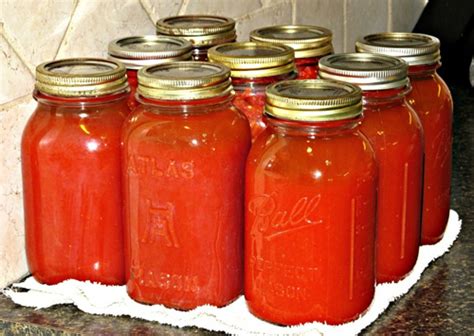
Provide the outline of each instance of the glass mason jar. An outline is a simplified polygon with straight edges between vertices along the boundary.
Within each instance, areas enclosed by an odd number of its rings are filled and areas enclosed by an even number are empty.
[[[126,66],[128,81],[130,88],[130,95],[128,101],[129,107],[133,110],[137,105],[135,95],[138,84],[137,77],[137,73],[139,69],[145,66],[180,61],[191,60],[192,46],[190,42],[182,38],[151,35],[145,35],[143,36],[133,36],[114,40],[109,43],[108,48],[109,59],[121,62]]]
[[[229,69],[220,65],[203,62],[177,62],[143,68],[138,73],[138,95],[140,104],[128,118],[123,130],[123,179],[125,188],[126,258],[130,274],[127,280],[127,291],[134,300],[144,303],[159,304],[182,310],[192,309],[205,304],[224,306],[241,295],[243,284],[243,203],[245,163],[250,144],[250,129],[244,116],[232,106],[232,88],[229,76]]]
[[[198,61],[208,61],[207,53],[209,48],[216,45],[224,43],[232,42],[236,41],[235,21],[231,18],[209,15],[181,15],[179,16],[174,16],[161,19],[156,23],[156,30],[158,35],[164,35],[181,37],[191,42],[193,46],[193,60]]]
[[[269,85],[283,80],[295,78],[294,51],[289,47],[279,44],[259,43],[246,42],[223,44],[209,49],[209,58],[211,62],[221,63],[227,66],[231,69],[231,73],[232,83],[236,94],[233,103],[241,112],[245,114],[249,122],[252,132],[252,140],[254,141],[261,132],[265,129],[266,125],[262,119],[265,102],[265,89]]]
[[[410,89],[407,74],[408,64],[397,58],[377,54],[355,53],[335,54],[322,58],[320,62],[320,77],[326,79],[343,80],[359,86],[363,91],[363,104],[364,118],[360,128],[370,141],[376,153],[379,166],[377,213],[376,260],[376,282],[386,282],[397,281],[405,277],[415,266],[419,250],[421,226],[423,167],[423,132],[420,120],[405,98]]]
[[[280,43],[295,49],[295,61],[298,73],[297,79],[317,79],[318,63],[320,58],[333,53],[332,38],[332,32],[328,29],[322,27],[307,25],[278,25],[261,28],[254,30],[250,33],[250,40],[257,42]]]
[[[100,59],[80,58],[60,60],[44,63],[37,67],[34,97],[38,103],[24,130],[21,147],[24,200],[26,251],[30,273],[41,283],[54,284],[67,279],[87,280],[108,284],[124,284],[122,207],[121,192],[120,138],[122,124],[129,111],[127,104],[128,88],[125,67],[119,63]]]
[[[314,321],[338,324],[355,319],[370,305],[374,294],[375,222],[377,178],[377,165],[374,152],[368,140],[359,130],[362,110],[360,89],[348,83],[318,80],[295,80],[276,83],[268,88],[265,116],[268,126],[252,146],[247,162],[246,177],[245,267],[245,296],[250,311],[259,318],[278,324],[291,325]]]
[[[383,33],[366,36],[355,44],[358,51],[371,52],[399,57],[406,61],[409,66],[408,73],[411,82],[412,90],[407,96],[407,100],[419,117],[423,126],[425,139],[425,149],[422,227],[421,244],[433,244],[442,239],[448,221],[450,205],[450,188],[452,164],[452,136],[453,104],[450,92],[446,84],[435,71],[440,65],[440,44],[438,39],[428,35],[412,33]]]

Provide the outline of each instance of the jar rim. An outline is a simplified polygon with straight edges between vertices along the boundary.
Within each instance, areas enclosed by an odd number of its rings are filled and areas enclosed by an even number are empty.
[[[332,33],[329,29],[322,27],[310,25],[276,25],[274,26],[269,26],[256,29],[250,33],[250,41],[256,42],[275,43],[283,44],[294,49],[295,53],[295,58],[301,58],[316,57],[333,53],[332,38]]]
[[[292,80],[282,81],[269,86],[266,91],[266,100],[265,113],[274,117],[287,120],[302,121],[331,121],[355,118],[362,113],[362,92],[360,88],[349,83],[331,80],[317,79],[315,80]]]
[[[257,42],[235,42],[223,44],[213,47],[208,51],[208,55],[210,62],[223,64],[231,69],[231,77],[246,78],[275,76],[295,71],[294,54],[293,49],[282,44],[277,44]]]
[[[53,61],[45,62],[37,66],[35,88],[39,91],[50,95],[66,97],[75,97],[84,96],[88,97],[105,95],[124,91],[128,90],[126,70],[124,65],[115,61],[97,58],[69,58]]]
[[[382,90],[403,87],[407,85],[409,81],[408,76],[408,66],[406,62],[401,59],[381,54],[361,53],[342,53],[327,56],[320,59],[319,64],[319,76],[323,79],[329,79],[345,81],[357,85],[363,90]]]
[[[356,52],[366,52],[382,54],[401,58],[407,62],[410,66],[415,65],[432,64],[440,61],[441,57],[440,52],[440,42],[438,38],[430,35],[418,33],[396,32],[386,32],[367,35],[356,41]]]
[[[163,100],[190,100],[210,98],[229,94],[232,90],[230,75],[230,70],[226,67],[220,64],[215,64],[207,62],[189,61],[182,61],[171,63],[161,64],[145,67],[138,71],[138,85],[137,92],[147,98]]]
[[[132,36],[116,39],[110,42],[108,46],[108,51],[109,59],[121,62],[129,69],[138,69],[144,66],[181,60],[187,60],[191,59],[192,49],[192,44],[185,39],[172,36],[142,35],[138,36]]]

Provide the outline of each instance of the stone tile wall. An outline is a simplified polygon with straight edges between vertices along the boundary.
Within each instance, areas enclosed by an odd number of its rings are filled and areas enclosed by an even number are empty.
[[[236,19],[239,40],[247,40],[249,31],[264,25],[299,23],[318,25],[333,29],[335,52],[352,51],[355,39],[369,32],[386,31],[411,31],[427,0],[0,0],[0,288],[27,273],[24,244],[21,177],[20,170],[20,142],[22,130],[35,105],[31,97],[35,66],[42,62],[58,58],[85,56],[105,56],[108,42],[112,39],[134,34],[154,34],[154,22],[160,18],[172,15],[205,13],[230,16]]]

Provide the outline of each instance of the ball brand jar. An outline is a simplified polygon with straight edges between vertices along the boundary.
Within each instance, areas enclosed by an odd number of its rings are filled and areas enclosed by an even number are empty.
[[[373,298],[375,284],[374,273],[375,209],[376,205],[377,166],[374,152],[368,140],[359,130],[361,115],[361,90],[350,84],[333,81],[311,80],[295,80],[276,83],[267,89],[266,116],[268,127],[252,146],[247,163],[246,177],[245,276],[245,295],[250,311],[260,318],[278,324],[291,325],[313,321],[323,321],[333,325],[353,320],[366,310]]]
[[[221,63],[227,66],[231,69],[232,84],[236,93],[233,104],[247,116],[251,128],[253,141],[264,130],[266,126],[262,119],[263,112],[265,104],[265,90],[267,86],[276,82],[287,79],[291,79],[295,77],[294,51],[289,47],[279,44],[256,43],[250,42],[243,42],[239,43],[230,43],[221,45],[214,47],[209,50],[209,58],[211,62]]]
[[[55,284],[67,279],[87,280],[110,284],[123,284],[124,280],[120,153],[120,137],[123,120],[129,112],[127,105],[128,87],[125,68],[121,64],[106,60],[85,58],[59,60],[39,65],[36,70],[36,87],[33,95],[38,104],[23,133],[21,148],[24,198],[26,250],[29,269],[35,279],[42,283]]]
[[[355,45],[358,51],[372,52],[403,58],[409,65],[408,72],[413,90],[407,95],[407,100],[418,115],[423,125],[425,140],[425,149],[422,227],[421,244],[432,244],[438,242],[443,236],[448,220],[450,205],[450,186],[452,163],[452,134],[453,106],[450,91],[436,71],[440,64],[439,39],[428,35],[411,33],[384,33],[366,36]]]
[[[228,68],[221,65],[202,62],[176,62],[141,69],[138,74],[140,104],[129,117],[124,127],[123,140],[123,166],[126,204],[125,217],[127,237],[126,264],[130,266],[130,275],[127,281],[128,293],[134,300],[145,303],[157,303],[183,310],[206,304],[224,306],[241,294],[243,285],[243,195],[245,163],[250,144],[250,129],[244,116],[231,105],[232,91]]]
[[[169,17],[159,20],[156,24],[157,34],[162,35],[175,36],[184,38],[191,42],[193,46],[193,59],[197,61],[208,61],[207,52],[210,47],[224,43],[236,41],[235,20],[226,17],[207,15],[184,15]]]
[[[137,73],[139,69],[145,66],[187,60],[191,60],[192,46],[190,42],[182,38],[151,35],[135,36],[117,39],[110,42],[108,48],[109,59],[121,62],[126,66],[129,85],[131,90],[129,98],[129,105],[132,110],[136,107],[137,103],[135,96],[136,89],[138,85],[137,78]]]
[[[316,26],[302,25],[285,25],[283,26],[273,26],[256,29],[250,33],[250,40],[256,42],[279,43],[289,46],[295,50],[295,61],[298,72],[298,79],[317,79],[318,63],[320,58],[333,53],[332,38],[332,32],[325,28]]]
[[[363,91],[364,118],[360,129],[369,139],[377,155],[379,170],[377,212],[376,260],[376,278],[378,282],[398,281],[413,269],[417,259],[420,240],[423,167],[423,133],[420,119],[404,99],[409,89],[409,82],[407,76],[407,63],[394,57],[374,54],[350,53],[332,55],[322,58],[320,62],[320,78],[343,80],[359,86]]]

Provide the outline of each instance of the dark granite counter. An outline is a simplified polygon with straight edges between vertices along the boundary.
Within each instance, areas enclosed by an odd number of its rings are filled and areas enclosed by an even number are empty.
[[[449,253],[436,261],[425,271],[420,280],[406,295],[390,306],[379,319],[364,331],[364,335],[398,334],[474,335],[474,187],[474,93],[472,89],[452,87],[455,108],[454,115],[453,173],[452,186],[452,206],[459,214],[463,222],[462,232]],[[122,317],[95,316],[83,313],[70,304],[42,310],[36,310],[18,306],[0,294],[0,335],[72,335],[81,334],[124,335],[210,335],[214,333],[195,328],[178,329],[150,322]]]

